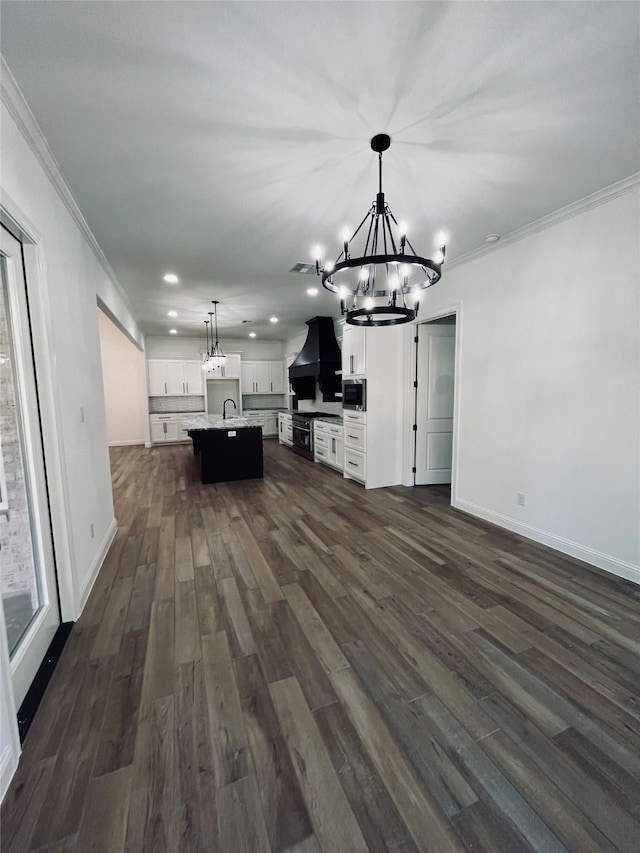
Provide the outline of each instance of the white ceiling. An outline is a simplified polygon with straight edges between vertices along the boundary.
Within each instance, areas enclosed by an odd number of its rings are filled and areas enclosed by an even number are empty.
[[[371,135],[387,131],[394,141],[384,160],[384,185],[393,213],[409,223],[411,241],[420,253],[430,255],[439,228],[449,233],[449,260],[482,245],[485,234],[505,234],[640,169],[639,3],[607,2],[74,2],[2,0],[2,52],[33,111],[90,226],[131,301],[144,332],[163,335],[172,324],[183,334],[200,334],[210,299],[220,299],[221,339],[247,335],[246,319],[262,339],[284,338],[297,333],[309,316],[336,312],[334,297],[324,292],[313,300],[305,292],[317,279],[288,272],[295,262],[310,260],[310,247],[318,241],[339,254],[341,226],[356,227],[374,198],[377,181],[376,157],[368,147]],[[170,269],[180,275],[180,285],[166,285],[161,276]],[[177,321],[166,318],[170,307],[180,312]],[[281,318],[276,327],[267,321],[272,313]]]

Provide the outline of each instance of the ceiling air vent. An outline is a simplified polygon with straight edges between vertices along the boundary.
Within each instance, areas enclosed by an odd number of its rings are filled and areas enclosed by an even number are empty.
[[[303,274],[307,274],[316,275],[316,268],[315,263],[308,263],[298,262],[291,268],[290,272]]]

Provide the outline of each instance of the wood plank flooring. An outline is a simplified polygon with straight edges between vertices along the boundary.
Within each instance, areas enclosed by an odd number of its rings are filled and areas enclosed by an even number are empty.
[[[451,509],[447,488],[365,490],[267,440],[264,480],[202,486],[190,447],[120,448],[112,450],[114,494],[119,530],[82,616],[74,628],[26,741],[20,764],[2,809],[2,850],[8,853],[146,853],[216,851],[223,853],[330,853],[444,851],[640,851],[640,588]]]

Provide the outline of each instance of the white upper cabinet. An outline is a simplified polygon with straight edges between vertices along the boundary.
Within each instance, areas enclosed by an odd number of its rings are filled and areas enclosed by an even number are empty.
[[[148,360],[148,374],[149,396],[163,396],[167,394],[167,361]]]
[[[200,361],[152,359],[148,361],[149,396],[168,396],[203,395],[203,381]]]
[[[192,361],[183,362],[184,366],[184,381],[186,388],[186,393],[190,395],[198,395],[203,394],[203,372],[200,362]]]
[[[270,392],[281,394],[285,392],[284,362],[269,362],[269,382]]]
[[[167,393],[170,395],[181,395],[186,394],[184,378],[184,362],[180,361],[167,361]]]
[[[342,366],[343,376],[358,375],[362,375],[366,373],[366,344],[365,329],[353,326],[345,325],[343,329],[342,352]]]
[[[241,358],[239,354],[227,354],[225,364],[205,372],[206,379],[239,379],[241,374]]]
[[[281,394],[285,393],[284,374],[284,367],[283,362],[253,361],[243,361],[241,365],[242,393],[247,394],[257,393],[262,394],[276,393]]]

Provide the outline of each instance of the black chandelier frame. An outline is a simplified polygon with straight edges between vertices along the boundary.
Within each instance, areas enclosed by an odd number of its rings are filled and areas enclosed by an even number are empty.
[[[440,246],[441,262],[418,255],[405,233],[400,233],[398,241],[394,236],[392,223],[399,229],[399,225],[386,200],[382,187],[382,154],[390,147],[391,139],[387,134],[378,134],[371,139],[371,147],[378,155],[379,189],[374,202],[351,237],[344,240],[343,250],[331,266],[323,266],[320,258],[316,257],[316,271],[326,289],[341,296],[341,313],[346,316],[347,324],[362,326],[390,326],[410,322],[417,318],[419,306],[416,301],[415,307],[407,307],[405,299],[408,294],[414,294],[435,284],[441,279],[446,247]],[[393,288],[389,283],[391,265],[395,265],[400,269],[406,266],[420,268],[426,277],[418,284],[409,284],[408,275],[398,273],[398,286]],[[366,275],[360,278],[355,288],[334,282],[334,277],[343,271],[358,268],[370,268]],[[369,223],[363,255],[351,258],[349,247],[368,221]],[[381,298],[389,296],[388,304],[371,307],[358,307],[358,298]],[[375,267],[384,267],[387,275],[387,285],[385,289],[375,290]],[[346,303],[347,293],[353,301],[352,307],[347,310]],[[412,251],[409,255],[406,251],[407,247]]]

